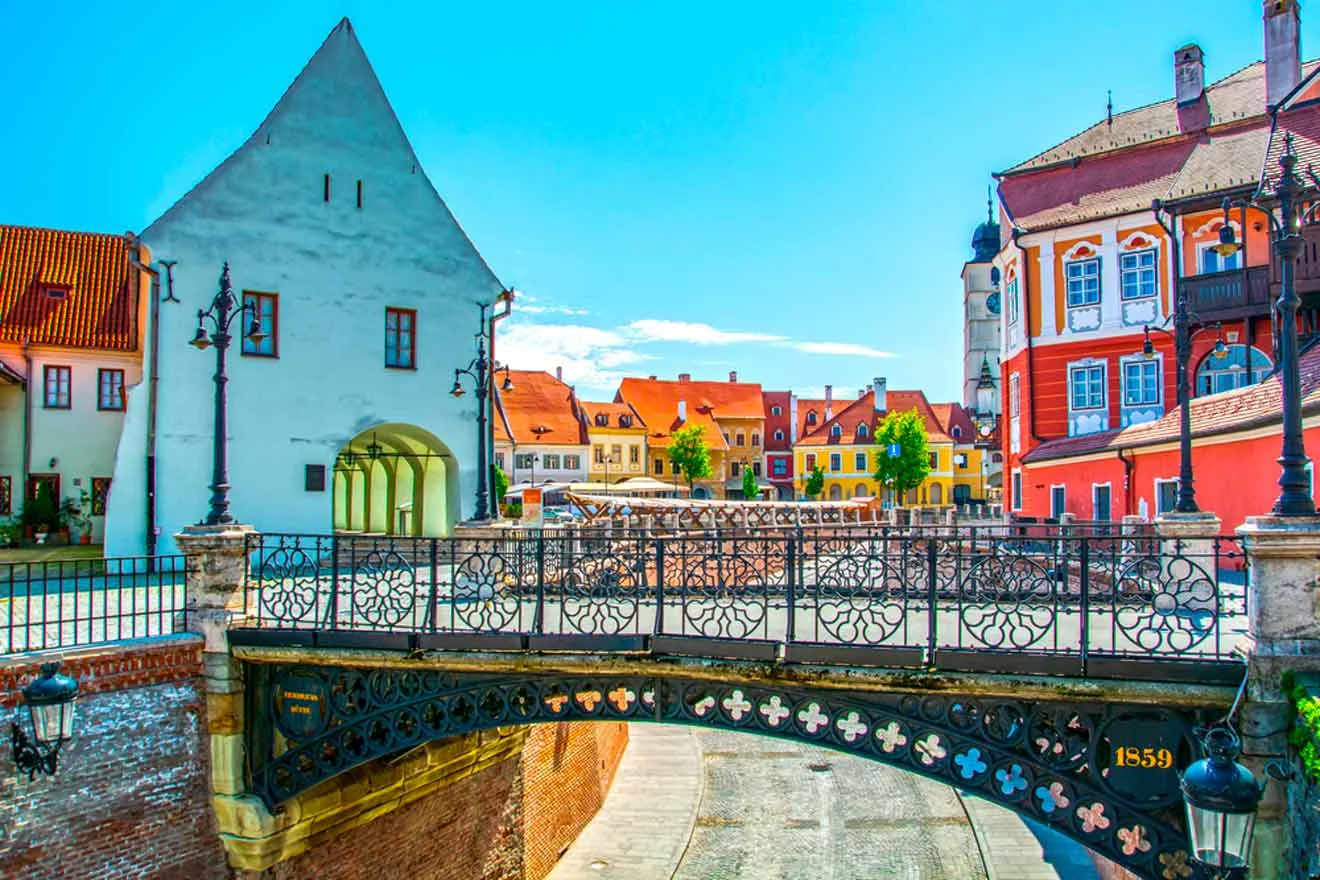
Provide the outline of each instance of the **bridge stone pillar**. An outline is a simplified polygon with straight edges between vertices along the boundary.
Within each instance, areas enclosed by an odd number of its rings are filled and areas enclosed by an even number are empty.
[[[1284,690],[1284,674],[1320,671],[1320,517],[1261,517],[1250,517],[1237,533],[1244,538],[1249,562],[1248,601],[1248,632],[1244,643],[1248,662],[1246,694],[1238,725],[1243,737],[1245,761],[1261,780],[1265,763],[1288,755],[1288,736],[1292,711],[1290,696]],[[1302,866],[1315,857],[1316,841],[1304,839],[1301,804],[1288,811],[1289,789],[1274,781],[1267,786],[1257,823],[1253,879],[1293,878],[1289,865]],[[1289,786],[1295,796],[1302,788],[1298,766],[1298,781]]]
[[[273,834],[282,820],[272,816],[256,798],[244,795],[245,689],[240,665],[231,657],[227,634],[230,626],[244,615],[244,588],[247,539],[256,533],[250,526],[236,524],[224,526],[191,526],[174,537],[187,559],[187,628],[205,639],[203,654],[206,695],[206,712],[210,744],[211,785],[212,801],[222,839],[230,839]]]

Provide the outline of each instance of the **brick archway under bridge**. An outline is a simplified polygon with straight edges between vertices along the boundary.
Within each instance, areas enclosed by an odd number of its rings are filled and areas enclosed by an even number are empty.
[[[800,741],[858,755],[958,787],[1060,832],[1140,877],[1161,880],[1186,877],[1187,855],[1177,773],[1195,758],[1194,730],[1220,718],[1233,697],[1231,688],[1121,684],[1068,688],[990,676],[939,676],[938,683],[907,673],[799,673],[791,678],[753,665],[714,661],[658,667],[654,662],[600,663],[598,658],[504,661],[469,664],[442,656],[385,659],[376,652],[244,647],[240,630],[235,654],[244,659],[251,717],[245,736],[252,791],[269,810],[357,766],[439,739],[483,730],[561,721],[645,721],[715,727]]]

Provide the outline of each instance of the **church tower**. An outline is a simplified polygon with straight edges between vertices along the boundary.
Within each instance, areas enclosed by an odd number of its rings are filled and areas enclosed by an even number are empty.
[[[973,254],[961,273],[964,286],[964,339],[963,406],[976,414],[978,421],[990,421],[1002,412],[999,374],[1001,331],[1001,298],[998,269],[991,264],[1000,247],[999,224],[994,220],[992,202],[987,198],[987,219],[975,229],[971,242]]]

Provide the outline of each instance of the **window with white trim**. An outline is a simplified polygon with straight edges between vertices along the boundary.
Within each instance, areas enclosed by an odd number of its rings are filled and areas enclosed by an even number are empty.
[[[1080,307],[1100,304],[1100,258],[1089,259],[1072,261],[1065,263],[1065,273],[1068,307]]]
[[[864,452],[857,452],[855,456],[854,471],[863,472],[867,470],[867,454]]]
[[[1104,368],[1101,364],[1071,367],[1069,372],[1070,402],[1073,411],[1105,409]]]
[[[1120,257],[1120,277],[1121,299],[1128,300],[1150,297],[1156,295],[1156,269],[1157,265],[1156,252],[1153,248],[1123,253]]]
[[[1022,481],[1022,475],[1020,471],[1014,470],[1011,476],[1011,504],[1013,510],[1021,510],[1023,502]]]
[[[830,470],[832,472],[838,472],[842,470],[841,458],[841,454],[837,453],[831,453],[829,458]]]
[[[1054,485],[1050,487],[1050,517],[1057,520],[1066,510],[1066,485]]]
[[[1163,480],[1157,479],[1154,483],[1156,499],[1156,515],[1174,512],[1177,503],[1178,483],[1177,479],[1167,479]]]
[[[1160,361],[1153,359],[1126,360],[1123,365],[1123,405],[1128,406],[1154,405],[1160,402]]]
[[[1018,417],[1020,414],[1020,374],[1016,373],[1011,373],[1009,383],[1009,402],[1010,406],[1009,413],[1011,417]]]
[[[1008,321],[1010,325],[1016,324],[1019,320],[1021,308],[1019,286],[1019,280],[1015,277],[1011,277],[1006,284],[1007,311]]]
[[[1220,255],[1215,249],[1217,242],[1200,245],[1198,253],[1198,265],[1202,274],[1232,271],[1240,268],[1240,251],[1226,257]]]

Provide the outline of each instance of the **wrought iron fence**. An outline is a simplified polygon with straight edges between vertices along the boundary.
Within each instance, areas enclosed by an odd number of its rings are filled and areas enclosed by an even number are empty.
[[[153,557],[126,557],[16,563],[0,563],[0,655],[93,644],[167,634],[184,631],[185,587],[185,556],[172,555]]]
[[[537,533],[504,539],[425,539],[349,536],[260,535],[250,539],[246,593],[248,627],[325,632],[364,631],[441,636],[516,637],[505,646],[539,649],[668,650],[739,656],[943,668],[1094,672],[1115,661],[1217,662],[1229,659],[1246,622],[1245,557],[1237,537],[1179,541],[1141,530],[1034,531],[869,527],[852,529],[727,530],[655,537],[644,532],[597,530],[568,534]]]

